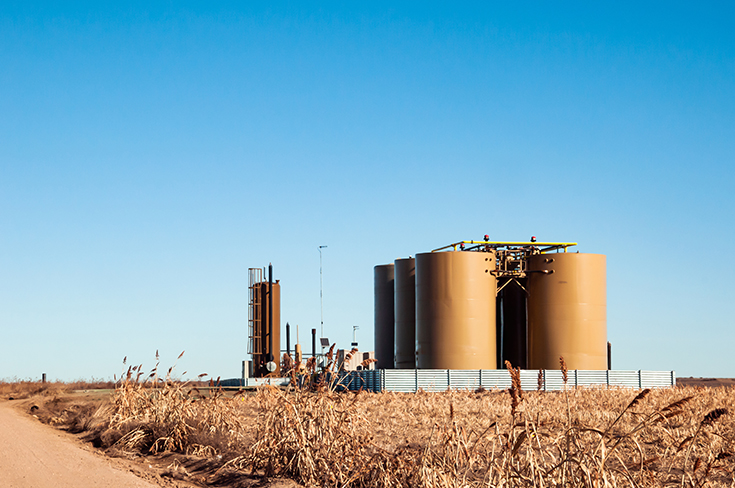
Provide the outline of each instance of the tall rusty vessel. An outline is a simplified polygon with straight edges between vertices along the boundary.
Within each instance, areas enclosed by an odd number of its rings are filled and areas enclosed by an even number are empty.
[[[394,369],[395,365],[394,358],[395,337],[394,294],[394,263],[374,266],[374,335],[375,357],[377,361],[377,369]]]
[[[496,295],[495,252],[468,252],[446,251],[417,254],[416,259],[416,321],[417,367],[423,369],[496,369]]]
[[[280,375],[280,304],[281,300],[280,285],[278,280],[273,281],[272,272],[272,266],[269,266],[268,280],[265,280],[263,270],[258,268],[249,268],[249,337],[248,348],[253,360],[253,375],[259,377],[271,374]],[[270,362],[274,368],[273,371],[269,371],[268,366]]]
[[[528,261],[528,367],[532,369],[558,369],[559,358],[563,356],[568,369],[593,370],[605,370],[607,366],[606,274],[606,256],[598,254],[555,253],[532,255]]]
[[[416,336],[415,332],[416,326],[415,318],[416,310],[415,287],[415,258],[396,259],[394,263],[395,290],[394,294],[395,336],[395,366],[399,369],[412,369],[416,367]]]

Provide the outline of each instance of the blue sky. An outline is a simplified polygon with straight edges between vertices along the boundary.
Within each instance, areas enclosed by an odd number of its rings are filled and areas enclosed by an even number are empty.
[[[735,340],[733,266],[735,155],[735,40],[731,3],[619,3],[429,4],[219,3],[213,6],[179,2],[129,4],[19,2],[0,7],[0,378],[108,378],[122,369],[122,357],[152,368],[156,349],[167,366],[185,349],[178,371],[238,377],[247,342],[247,268],[273,265],[283,287],[282,320],[299,325],[302,339],[319,323],[319,245],[328,245],[323,254],[325,335],[346,347],[356,324],[361,349],[372,349],[372,266],[464,239],[526,240],[575,241],[580,251],[608,255],[608,328],[616,369],[675,369],[680,376],[735,376],[731,345]]]

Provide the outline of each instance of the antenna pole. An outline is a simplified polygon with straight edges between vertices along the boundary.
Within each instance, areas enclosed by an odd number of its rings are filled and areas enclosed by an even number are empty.
[[[320,258],[320,302],[321,322],[320,337],[324,337],[323,324],[323,277],[322,254],[322,249],[327,248],[326,244],[318,247]]]

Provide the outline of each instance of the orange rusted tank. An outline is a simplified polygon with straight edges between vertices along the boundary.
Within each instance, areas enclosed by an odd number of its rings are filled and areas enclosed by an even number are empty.
[[[605,370],[607,366],[606,295],[606,256],[598,254],[553,253],[530,256],[528,264],[529,275],[528,286],[528,368],[533,369],[559,369],[559,357],[564,358],[568,369],[593,370]]]
[[[395,337],[394,330],[395,326],[394,307],[394,264],[374,266],[374,339],[375,355],[378,369],[394,369],[395,365],[394,358]]]
[[[496,291],[497,281],[493,272],[496,266],[494,252],[473,252],[449,251],[447,252],[421,253],[416,256],[416,319],[417,367],[423,369],[496,369]]]
[[[412,369],[416,367],[415,352],[416,348],[415,319],[416,303],[415,296],[415,258],[396,259],[394,265],[395,291],[394,296],[395,312],[395,355],[396,369]]]
[[[251,310],[253,326],[253,334],[250,339],[253,359],[254,376],[259,377],[270,373],[267,368],[268,362],[273,361],[276,366],[275,374],[279,376],[281,363],[280,350],[280,303],[281,299],[280,284],[278,280],[272,283],[273,296],[272,300],[273,318],[272,323],[269,316],[269,281],[258,282],[252,287],[256,305]]]

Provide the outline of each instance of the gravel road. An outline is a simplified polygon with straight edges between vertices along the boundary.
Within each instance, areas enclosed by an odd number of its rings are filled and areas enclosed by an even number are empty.
[[[107,460],[83,449],[64,432],[60,432],[14,410],[12,403],[0,402],[0,487],[7,488],[141,488],[158,488],[131,473],[117,469]]]

